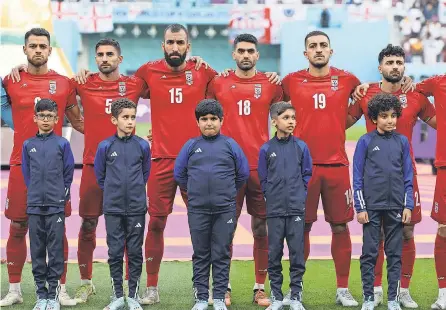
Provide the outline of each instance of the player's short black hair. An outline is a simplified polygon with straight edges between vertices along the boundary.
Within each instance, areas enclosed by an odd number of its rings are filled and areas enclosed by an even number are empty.
[[[33,28],[31,29],[25,33],[25,46],[28,40],[28,39],[31,35],[36,36],[46,36],[50,45],[50,34],[46,29],[42,28]]]
[[[126,108],[131,109],[137,109],[137,107],[135,103],[129,99],[125,98],[121,98],[114,100],[111,105],[111,115],[117,119],[122,110]]]
[[[283,101],[281,101],[271,105],[270,110],[270,117],[272,118],[276,118],[282,114],[289,109],[296,111],[295,110],[295,109],[291,103]]]
[[[405,53],[402,47],[393,45],[392,44],[388,44],[379,54],[378,56],[378,60],[380,64],[384,58],[385,57],[392,56],[396,56],[405,58]]]
[[[180,24],[176,23],[175,24],[171,24],[166,27],[164,31],[164,39],[168,30],[169,30],[173,33],[177,33],[181,31],[183,31],[186,33],[187,39],[188,41],[189,39],[189,33],[186,27]]]
[[[386,93],[379,93],[372,98],[368,103],[368,117],[372,120],[377,120],[380,113],[389,111],[393,109],[397,115],[398,119],[401,115],[402,111],[401,103],[399,99],[395,95]]]
[[[200,117],[205,116],[209,114],[217,116],[221,121],[223,118],[223,108],[222,106],[217,100],[213,99],[204,99],[200,101],[196,107],[195,112],[195,116],[197,121],[198,121]]]
[[[58,109],[57,104],[56,102],[51,99],[43,98],[36,103],[34,109],[35,113],[41,112],[44,111],[54,112],[57,114]]]
[[[235,50],[236,45],[241,42],[246,42],[254,44],[257,48],[258,42],[258,41],[256,37],[254,35],[246,33],[244,33],[236,36],[233,43],[233,47]]]
[[[95,50],[96,52],[100,45],[101,46],[113,46],[117,51],[119,56],[120,54],[121,56],[121,48],[119,43],[117,40],[110,38],[103,38],[105,39],[101,39],[96,43]]]
[[[330,39],[328,35],[325,32],[317,30],[316,31],[312,31],[308,33],[305,37],[304,42],[304,46],[306,47],[307,42],[308,38],[315,36],[320,36],[320,35],[324,36],[328,39],[329,45],[330,43]]]

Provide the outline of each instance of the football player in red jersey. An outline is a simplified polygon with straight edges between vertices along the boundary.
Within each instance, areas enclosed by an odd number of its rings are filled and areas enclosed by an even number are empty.
[[[264,283],[267,275],[268,259],[268,244],[266,224],[266,208],[257,172],[258,155],[261,146],[269,140],[268,112],[271,104],[282,100],[283,92],[280,85],[271,84],[268,77],[263,73],[256,71],[256,63],[260,57],[257,47],[258,41],[252,34],[241,34],[236,37],[233,44],[234,49],[232,54],[237,66],[236,71],[231,71],[227,77],[217,76],[210,83],[207,92],[207,97],[218,100],[223,105],[225,122],[231,125],[222,129],[222,133],[233,138],[240,145],[247,157],[250,165],[250,178],[238,193],[237,200],[237,219],[240,215],[245,197],[248,212],[251,216],[251,224],[254,240],[254,246],[253,253],[255,265],[255,281],[253,301],[262,306],[269,306],[269,301],[264,290]],[[226,296],[228,301],[230,289],[230,285]]]
[[[332,240],[331,249],[337,277],[337,285],[336,302],[346,306],[357,306],[358,302],[353,297],[348,289],[348,285],[351,257],[351,240],[347,223],[353,219],[354,215],[353,204],[348,165],[349,164],[345,149],[345,133],[349,99],[356,86],[360,84],[359,80],[353,75],[345,71],[329,66],[329,61],[333,51],[330,46],[329,37],[323,31],[313,31],[306,35],[304,56],[309,60],[309,68],[289,74],[283,79],[282,83],[286,100],[290,100],[296,109],[297,126],[294,135],[306,142],[310,150],[313,161],[313,175],[308,186],[308,193],[306,207],[305,258],[308,258],[310,247],[309,235],[312,225],[317,219],[317,211],[320,195],[322,200],[326,221],[330,223],[332,231]]]
[[[366,93],[362,99],[350,105],[347,128],[351,126],[364,115],[367,115],[369,100],[377,94],[383,92],[392,93],[400,99],[403,110],[402,116],[398,120],[397,131],[407,137],[411,143],[413,130],[418,118],[422,120],[432,127],[436,129],[436,121],[435,108],[424,95],[417,92],[409,92],[406,94],[402,92],[400,83],[403,77],[405,69],[405,54],[403,49],[398,46],[389,45],[380,52],[378,58],[379,65],[378,69],[382,75],[382,82],[370,84]],[[411,144],[413,167],[415,173],[414,182],[414,208],[412,215],[411,223],[404,226],[403,235],[402,269],[401,280],[401,286],[399,300],[403,307],[412,308],[418,308],[417,304],[412,298],[409,292],[409,286],[413,271],[415,260],[414,225],[421,222],[421,202],[416,175],[416,166]],[[382,239],[380,244],[375,271],[375,293],[374,300],[376,308],[383,301],[382,278],[382,271],[384,259],[384,243]],[[366,118],[366,124],[368,132],[376,130],[376,125],[368,118]]]
[[[47,68],[47,62],[52,50],[50,44],[50,34],[44,28],[33,28],[25,34],[25,43],[23,50],[28,59],[27,72],[20,72],[21,83],[14,83],[10,78],[4,79],[4,86],[10,97],[14,124],[14,144],[10,160],[10,171],[8,183],[8,190],[5,209],[5,216],[11,220],[9,235],[6,247],[7,263],[10,287],[8,293],[0,302],[1,307],[23,302],[20,285],[22,270],[26,259],[27,251],[25,238],[28,230],[28,225],[26,211],[26,188],[21,170],[21,149],[24,141],[35,135],[36,131],[33,119],[35,103],[42,98],[48,98],[54,100],[60,108],[58,113],[59,119],[63,119],[65,114],[71,122],[72,126],[78,131],[83,132],[83,120],[76,99],[75,90],[69,79]],[[59,297],[61,305],[76,305],[75,301],[70,298],[65,287],[66,277],[66,262],[64,273],[61,278],[61,289]],[[65,263],[68,259],[68,243],[65,235],[64,240],[64,255]],[[56,125],[54,130],[58,135],[62,135],[62,121]],[[71,202],[68,200],[64,214],[68,217],[71,213]]]

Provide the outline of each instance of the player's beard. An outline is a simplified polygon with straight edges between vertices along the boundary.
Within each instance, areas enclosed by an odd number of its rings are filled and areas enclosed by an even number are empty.
[[[165,51],[164,50],[164,54],[166,62],[172,67],[178,67],[182,65],[185,61],[187,55],[186,51],[184,54],[182,54],[178,52],[173,52],[170,54],[169,54]],[[178,56],[178,58],[171,58],[171,56]]]
[[[318,69],[319,69],[323,68],[327,66],[329,62],[329,58],[327,61],[322,63],[318,63],[311,61],[310,62],[312,66]]]
[[[403,73],[401,73],[397,76],[393,76],[389,74],[383,72],[382,75],[385,80],[390,83],[397,83],[401,81],[403,77]]]
[[[243,61],[238,61],[236,62],[238,67],[238,68],[242,70],[243,71],[248,71],[252,69],[255,65],[255,62],[253,62],[245,63],[244,65]]]
[[[99,66],[98,68],[101,73],[106,74],[110,74],[114,72],[118,67],[118,66],[109,65],[109,67],[105,67],[105,69],[103,66]]]
[[[30,57],[27,57],[28,62],[33,66],[37,68],[38,68],[45,65],[48,61],[48,58],[46,58],[43,56],[39,59],[34,59]]]

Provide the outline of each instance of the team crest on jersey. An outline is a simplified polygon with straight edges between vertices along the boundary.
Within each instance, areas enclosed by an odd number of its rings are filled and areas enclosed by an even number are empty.
[[[191,71],[186,71],[185,74],[186,80],[186,84],[190,86],[191,85],[193,84],[193,76]]]
[[[120,96],[124,96],[126,93],[126,86],[125,82],[119,82],[119,94]]]
[[[259,99],[261,96],[262,91],[261,84],[255,84],[254,87],[254,97],[257,99]]]
[[[339,83],[338,76],[332,76],[331,79],[331,88],[333,91],[337,91],[338,89]]]
[[[56,93],[56,81],[54,81],[50,80],[49,83],[49,92],[52,96],[53,95]]]
[[[400,96],[399,94],[399,99],[401,103],[402,108],[406,108],[407,106],[407,98],[406,94],[401,94]]]

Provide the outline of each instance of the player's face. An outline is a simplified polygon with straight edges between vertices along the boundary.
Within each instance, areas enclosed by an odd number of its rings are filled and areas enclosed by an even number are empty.
[[[122,137],[123,136],[127,136],[131,135],[136,125],[136,109],[128,108],[124,108],[118,116],[118,118],[116,118],[112,116],[112,123],[117,126],[118,133],[120,133]]]
[[[392,109],[391,110],[384,112],[379,113],[377,120],[374,120],[374,123],[376,123],[378,132],[382,133],[389,132],[395,130],[397,122],[397,116],[396,112]]]
[[[166,62],[172,67],[177,67],[181,66],[184,62],[188,53],[190,48],[190,44],[188,40],[186,32],[183,30],[173,33],[169,29],[165,35],[162,45]]]
[[[255,67],[256,63],[259,58],[259,53],[256,48],[255,44],[248,42],[239,42],[236,46],[232,54],[235,61],[237,65],[241,70],[246,71],[250,70]]]
[[[119,66],[122,63],[123,57],[120,55],[115,47],[110,45],[102,45],[104,46],[99,46],[96,52],[95,58],[99,71],[105,74],[109,74],[115,71]]]
[[[46,111],[41,111],[36,113],[34,116],[34,121],[37,125],[40,133],[48,133],[52,131],[54,127],[58,122],[58,118],[57,113],[45,110]]]
[[[35,67],[40,67],[46,64],[51,53],[52,49],[49,44],[47,37],[43,36],[37,36],[31,35],[28,39],[23,49],[24,53],[27,57],[28,62]]]
[[[382,61],[378,68],[380,72],[385,80],[391,83],[395,83],[399,82],[403,78],[405,69],[405,62],[403,57],[397,56],[385,56]]]
[[[276,118],[272,118],[272,125],[276,127],[278,134],[279,132],[281,136],[289,136],[294,130],[296,126],[296,124],[295,111],[292,109],[288,109],[283,113]]]
[[[330,58],[334,51],[330,48],[330,44],[328,38],[322,35],[313,36],[308,38],[306,44],[306,49],[304,52],[304,56],[307,58],[311,65],[317,68],[322,68],[326,66],[329,62]]]
[[[216,116],[212,114],[208,114],[204,116],[201,116],[197,122],[199,128],[202,134],[203,135],[209,137],[217,135],[220,131],[220,129],[223,123],[223,120],[221,120]]]

